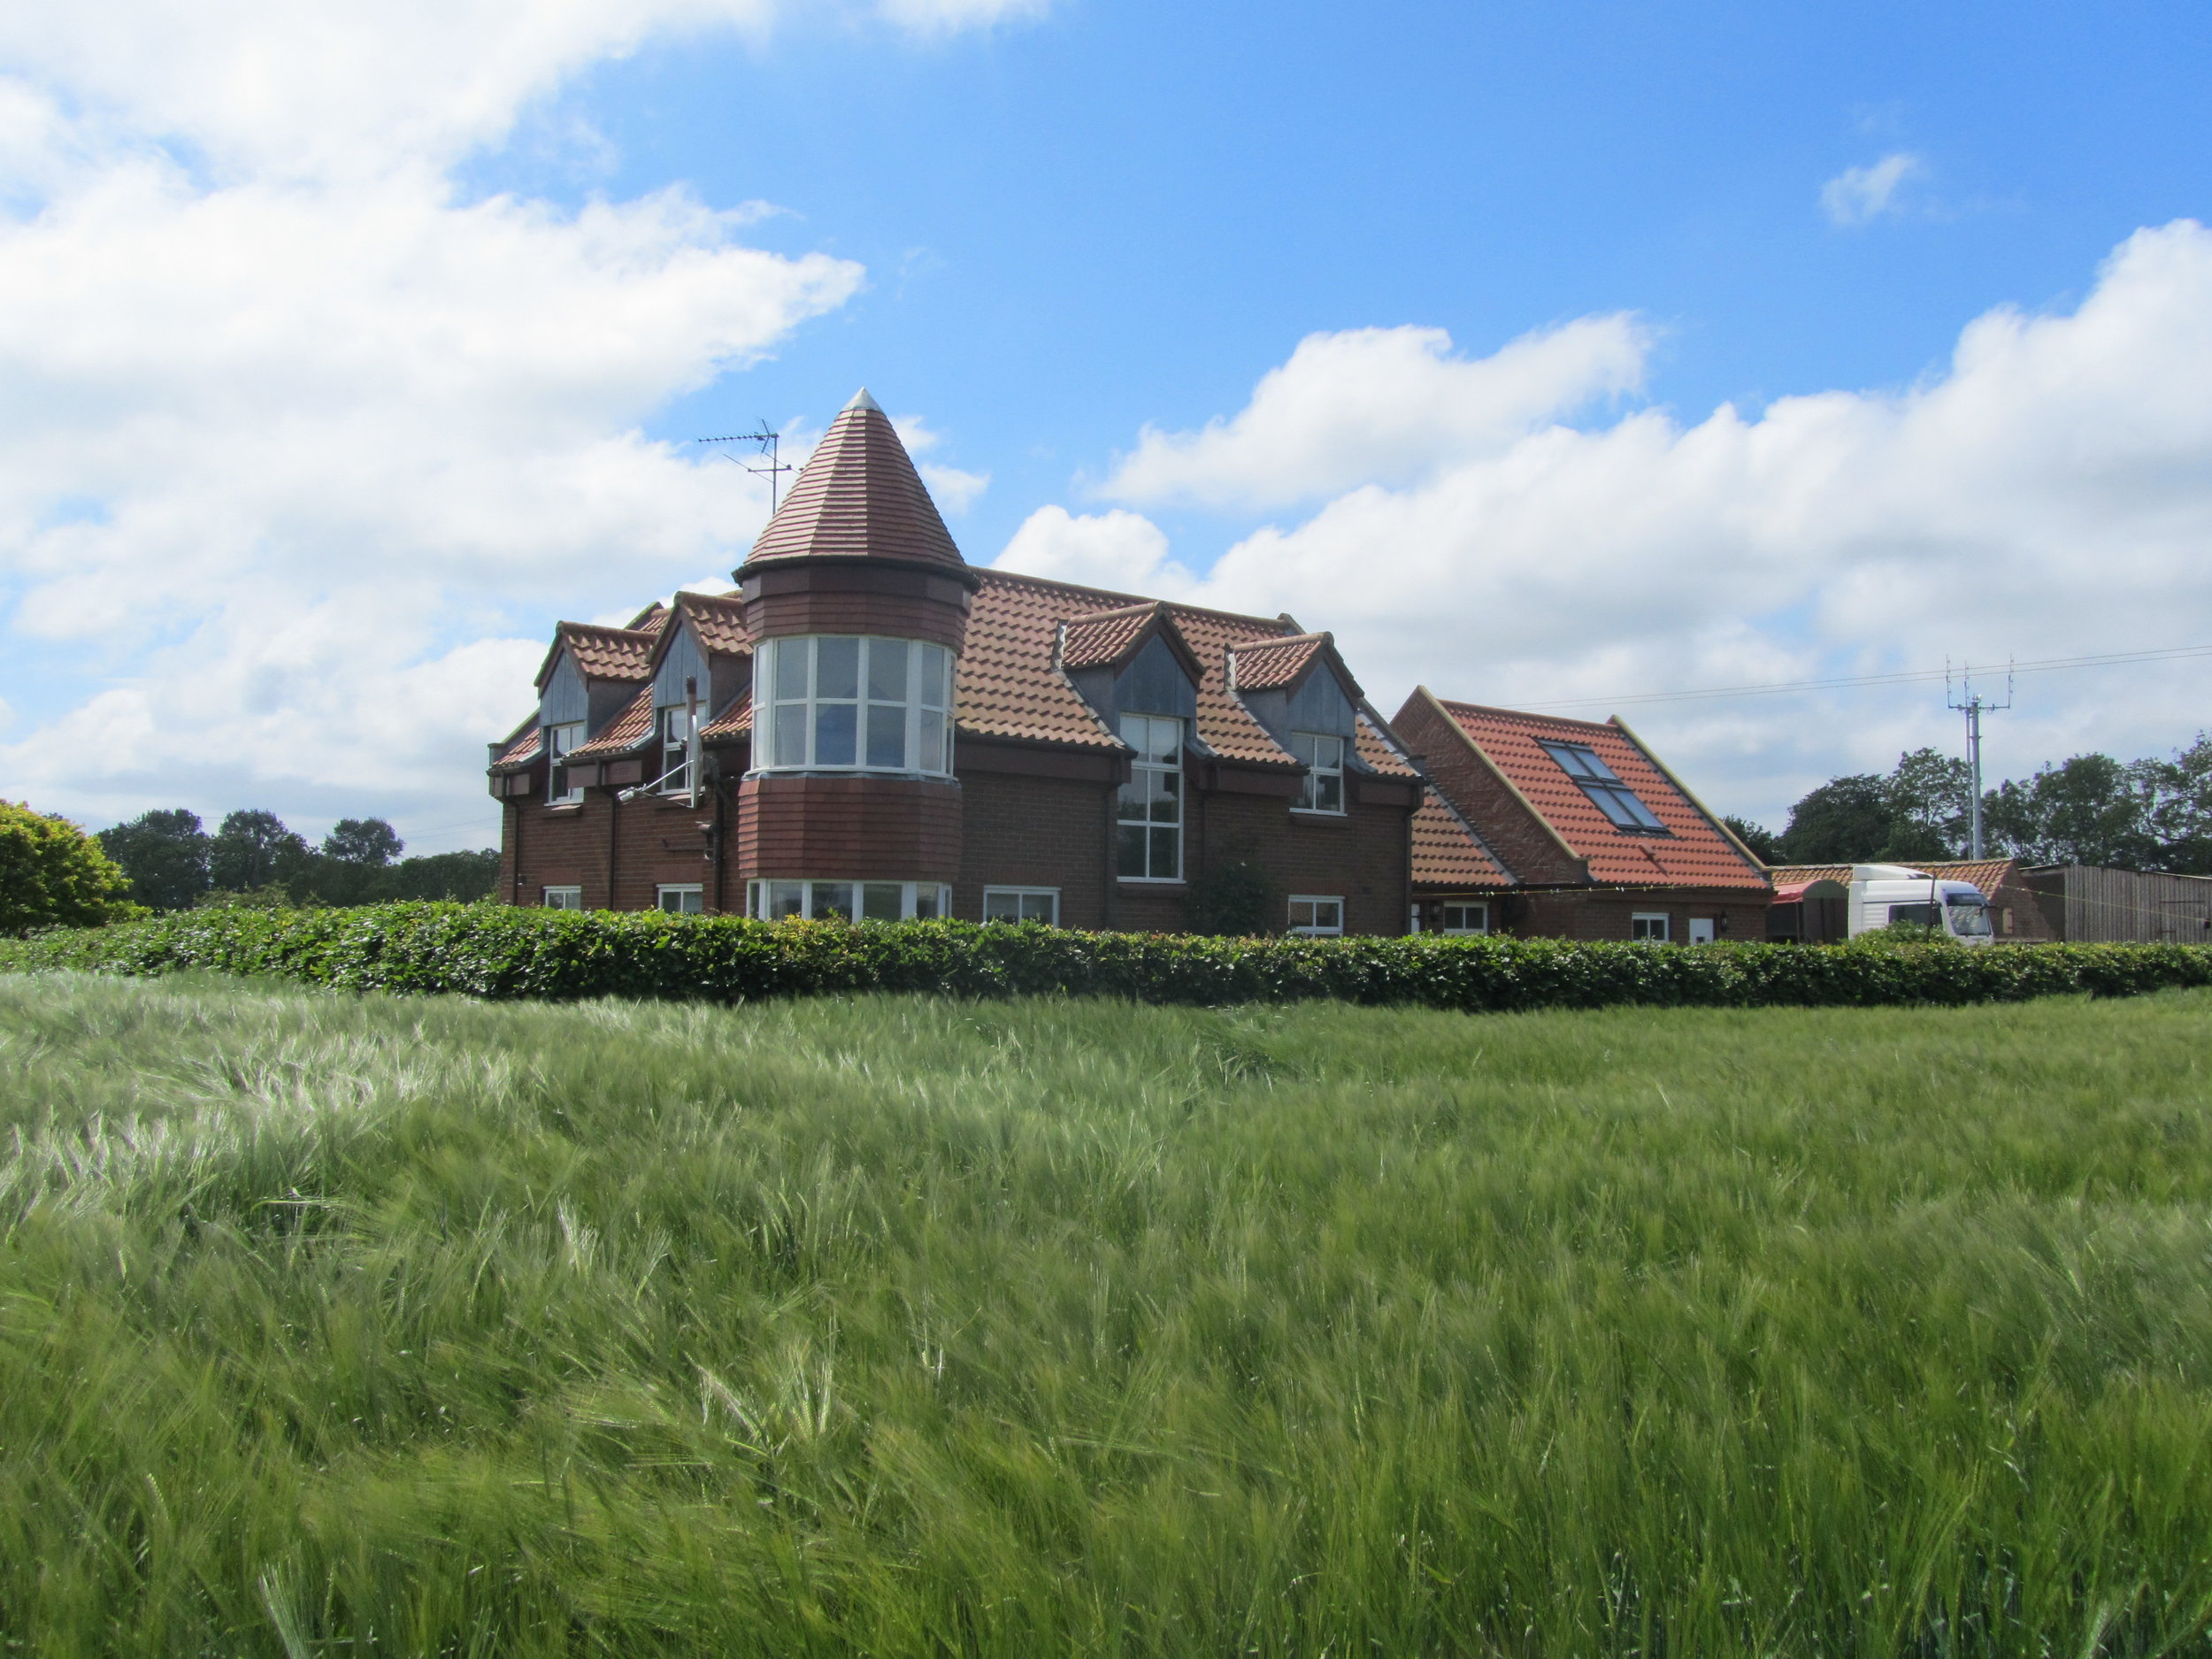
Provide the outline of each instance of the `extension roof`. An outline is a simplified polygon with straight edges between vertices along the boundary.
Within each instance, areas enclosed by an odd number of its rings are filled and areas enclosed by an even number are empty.
[[[491,764],[494,771],[518,769],[537,757],[541,743],[541,732],[538,716],[534,711],[504,741],[504,745]]]
[[[1935,879],[1967,882],[1976,887],[1986,897],[1993,895],[1999,885],[2016,880],[2018,861],[2008,859],[1976,861],[1907,861],[1908,867],[1924,871]],[[1770,866],[1768,872],[1778,888],[1785,884],[1796,885],[1827,879],[1849,886],[1854,864],[1807,866]]]
[[[1438,793],[1431,789],[1411,819],[1413,881],[1418,888],[1468,888],[1502,887],[1511,886],[1511,879],[1502,864],[1486,849],[1470,824]]]
[[[1617,720],[1599,723],[1440,700],[1439,705],[1472,748],[1516,788],[1576,856],[1587,860],[1592,880],[1607,885],[1768,888],[1767,875]],[[1668,830],[1666,835],[1630,833],[1615,826],[1540,744],[1547,741],[1588,747],[1629,787]]]
[[[652,735],[654,729],[653,689],[649,682],[590,741],[570,750],[563,761],[605,758],[627,752],[640,746]]]
[[[789,493],[755,542],[744,568],[771,560],[820,557],[879,558],[943,567],[965,572],[968,568],[889,419],[864,388],[838,415],[795,479]]]

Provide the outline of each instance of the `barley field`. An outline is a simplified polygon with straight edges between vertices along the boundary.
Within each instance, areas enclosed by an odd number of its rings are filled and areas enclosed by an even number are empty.
[[[2203,1073],[2212,993],[1932,1010],[1634,1011],[1476,1018],[1316,1004],[1260,1011],[880,998],[727,1008],[355,998],[230,981],[16,976],[0,993],[0,1644],[35,1655],[2123,1655],[2212,1652],[2212,1128]]]

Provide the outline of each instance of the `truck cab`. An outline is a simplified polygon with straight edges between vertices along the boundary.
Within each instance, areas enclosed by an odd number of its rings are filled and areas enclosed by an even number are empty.
[[[1971,883],[1933,877],[1926,872],[1895,864],[1861,864],[1854,867],[1850,885],[1849,935],[1856,938],[1901,922],[1937,928],[1958,943],[1978,946],[1991,944],[1993,935],[1986,897]]]

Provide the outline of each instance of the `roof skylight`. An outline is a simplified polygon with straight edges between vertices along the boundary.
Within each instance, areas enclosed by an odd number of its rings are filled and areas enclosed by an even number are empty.
[[[1543,741],[1540,745],[1617,829],[1632,833],[1663,835],[1671,833],[1625,782],[1603,762],[1593,749],[1581,745]]]

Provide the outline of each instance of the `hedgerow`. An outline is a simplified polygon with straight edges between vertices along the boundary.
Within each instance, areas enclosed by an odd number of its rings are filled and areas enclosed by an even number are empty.
[[[1032,994],[1118,996],[1150,1003],[1212,1005],[1322,999],[1482,1012],[1617,1005],[1736,1007],[1965,1004],[2067,994],[2113,996],[2212,983],[2212,947],[2167,945],[2023,945],[1979,949],[1870,940],[1836,947],[1725,943],[1699,947],[1486,938],[1226,938],[1078,932],[1038,926],[942,922],[855,926],[634,913],[581,913],[479,904],[405,902],[350,910],[204,910],[0,942],[0,972],[71,968],[134,976],[190,970],[280,977],[345,990],[460,994],[489,1000],[622,997],[726,1002],[867,991],[929,992],[976,997]]]

